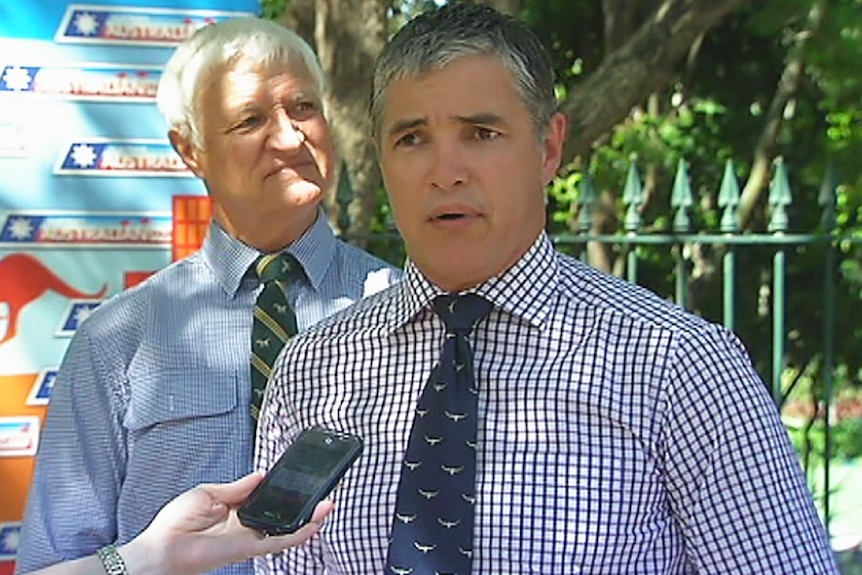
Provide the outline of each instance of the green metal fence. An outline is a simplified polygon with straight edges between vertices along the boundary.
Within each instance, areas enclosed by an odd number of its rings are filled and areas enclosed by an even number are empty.
[[[862,237],[839,233],[836,228],[836,193],[838,184],[831,168],[825,174],[817,201],[822,211],[819,228],[810,233],[791,233],[788,214],[793,198],[785,164],[779,160],[776,164],[769,187],[767,228],[761,232],[741,231],[739,219],[740,189],[732,162],[726,163],[717,199],[722,215],[717,229],[694,229],[691,214],[695,202],[686,162],[680,161],[674,178],[670,199],[672,222],[667,230],[660,232],[645,232],[641,214],[644,197],[643,187],[636,165],[630,165],[623,190],[622,201],[625,212],[620,233],[608,235],[591,233],[596,192],[588,174],[581,179],[577,201],[577,233],[553,235],[554,241],[562,249],[568,248],[589,263],[587,245],[593,242],[620,247],[625,254],[625,276],[630,282],[639,283],[640,248],[647,246],[666,246],[674,259],[674,301],[688,309],[689,263],[686,257],[687,247],[706,244],[721,250],[722,315],[721,322],[732,331],[737,329],[737,262],[740,250],[756,246],[767,247],[772,251],[771,288],[771,349],[771,369],[764,375],[780,410],[789,390],[782,389],[788,336],[786,303],[788,294],[787,273],[788,251],[804,246],[815,246],[822,251],[822,301],[816,303],[822,307],[822,352],[819,374],[823,390],[822,416],[825,429],[822,504],[827,529],[829,528],[831,483],[829,462],[832,457],[832,424],[830,420],[833,397],[833,352],[837,335],[835,317],[836,249],[839,244],[862,244]]]
[[[614,247],[625,262],[621,275],[633,283],[643,283],[642,265],[645,249],[670,249],[673,259],[671,294],[647,285],[690,310],[689,291],[691,283],[689,253],[692,246],[710,246],[720,252],[721,314],[713,319],[738,332],[739,285],[740,281],[739,261],[745,250],[769,250],[769,304],[764,314],[769,316],[770,358],[754,357],[778,407],[782,407],[794,384],[782,385],[787,369],[787,298],[796,289],[808,290],[810,286],[787,286],[788,255],[803,248],[816,248],[822,255],[820,277],[812,281],[819,285],[820,320],[822,325],[817,378],[822,397],[817,398],[822,408],[818,416],[825,427],[825,444],[822,455],[826,463],[822,471],[823,490],[820,502],[827,529],[832,512],[830,498],[832,491],[829,462],[832,458],[833,427],[832,422],[834,351],[837,337],[835,299],[838,248],[862,245],[862,235],[839,231],[836,221],[836,201],[838,185],[833,169],[826,169],[817,200],[821,213],[815,228],[805,233],[792,230],[789,211],[794,201],[786,167],[780,159],[775,166],[769,187],[767,206],[768,221],[761,231],[741,230],[739,214],[741,194],[733,163],[727,161],[715,199],[721,214],[716,226],[696,228],[695,199],[685,160],[679,162],[673,181],[669,208],[672,213],[667,225],[657,226],[644,220],[642,214],[645,198],[644,188],[636,165],[629,166],[621,196],[624,211],[619,232],[611,234],[593,233],[593,210],[598,198],[590,173],[581,175],[574,206],[575,220],[572,233],[551,232],[551,237],[559,249],[577,256],[589,263],[587,246],[593,243]],[[369,250],[394,262],[403,257],[403,245],[395,232],[375,234],[362,239]],[[348,182],[339,183],[338,201],[343,216],[352,197]]]

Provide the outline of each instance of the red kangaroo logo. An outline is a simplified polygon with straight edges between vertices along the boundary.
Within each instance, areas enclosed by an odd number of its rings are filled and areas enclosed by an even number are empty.
[[[107,283],[98,293],[87,293],[76,290],[57,275],[38,259],[28,254],[19,253],[9,255],[0,260],[0,303],[5,302],[9,307],[7,333],[0,341],[0,345],[16,336],[18,316],[25,307],[50,290],[67,298],[88,299],[97,299],[105,296],[108,289]]]

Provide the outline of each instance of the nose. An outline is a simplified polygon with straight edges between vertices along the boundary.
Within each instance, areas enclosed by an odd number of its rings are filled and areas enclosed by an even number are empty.
[[[293,121],[285,111],[279,109],[275,114],[273,125],[269,140],[271,147],[282,150],[295,150],[299,148],[305,140],[305,135],[297,125]]]
[[[432,186],[445,191],[451,190],[468,182],[468,172],[465,160],[467,151],[455,141],[445,141],[441,139],[436,142],[432,161],[431,174]]]

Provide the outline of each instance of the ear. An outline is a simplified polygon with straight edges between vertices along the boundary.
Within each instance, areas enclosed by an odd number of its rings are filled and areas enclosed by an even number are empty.
[[[550,183],[556,175],[559,168],[562,162],[562,155],[568,129],[568,118],[562,112],[557,112],[551,117],[542,142],[542,173],[543,183],[546,185]]]
[[[188,168],[199,178],[203,179],[202,158],[202,153],[196,145],[192,142],[190,138],[183,135],[176,129],[171,129],[168,133],[169,140],[173,148],[182,159]]]

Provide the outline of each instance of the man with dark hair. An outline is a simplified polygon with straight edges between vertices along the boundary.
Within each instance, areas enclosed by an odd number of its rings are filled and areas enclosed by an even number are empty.
[[[524,24],[486,7],[460,3],[418,16],[397,33],[376,62],[371,110],[374,135],[392,209],[408,253],[404,282],[359,303],[288,344],[267,393],[258,434],[258,467],[267,469],[303,427],[317,423],[363,435],[367,451],[342,482],[335,515],[314,542],[257,563],[264,572],[292,574],[545,574],[838,573],[832,553],[785,429],[743,346],[731,332],[686,312],[642,288],[600,272],[555,251],[545,232],[544,190],[560,166],[567,121],[557,110],[548,55]]]

